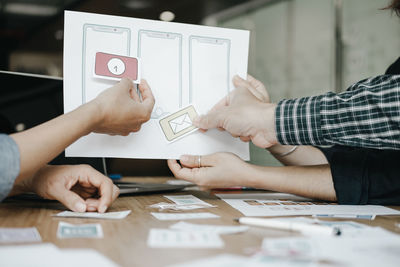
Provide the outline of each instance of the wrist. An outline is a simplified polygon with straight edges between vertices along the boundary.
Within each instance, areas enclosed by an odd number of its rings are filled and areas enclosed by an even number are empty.
[[[85,125],[86,129],[85,134],[86,135],[97,130],[104,120],[104,111],[100,102],[95,99],[85,104],[80,107],[82,110],[81,115],[83,116],[87,116],[87,121]]]
[[[277,105],[278,104],[272,103],[268,103],[264,104],[263,112],[261,118],[263,121],[264,127],[264,131],[268,138],[269,143],[268,147],[278,144],[275,121],[275,112]]]
[[[266,149],[274,156],[277,157],[283,157],[292,153],[296,150],[298,146],[275,144],[277,145],[272,146]]]

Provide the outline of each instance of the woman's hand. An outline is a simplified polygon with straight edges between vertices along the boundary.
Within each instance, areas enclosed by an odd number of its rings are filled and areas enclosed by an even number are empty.
[[[71,210],[79,212],[92,211],[105,212],[110,205],[119,196],[119,189],[114,185],[110,179],[88,165],[47,165],[39,170],[32,178],[25,179],[14,185],[14,189],[9,196],[27,192],[34,192],[45,199],[58,200]]]
[[[186,180],[196,184],[205,189],[230,187],[241,186],[251,186],[251,165],[245,162],[237,156],[231,153],[217,153],[209,155],[202,156],[199,163],[199,156],[187,155],[183,155],[180,159],[180,165],[176,160],[168,159],[168,166],[176,178]]]

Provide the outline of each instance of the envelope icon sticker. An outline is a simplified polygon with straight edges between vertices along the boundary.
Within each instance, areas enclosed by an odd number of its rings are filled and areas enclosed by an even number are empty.
[[[171,114],[159,120],[160,127],[164,135],[168,142],[171,142],[188,134],[198,129],[192,125],[193,118],[197,116],[197,113],[193,106],[189,106],[185,108]]]
[[[176,134],[185,129],[191,126],[192,126],[192,122],[190,118],[188,113],[186,113],[170,121],[169,123],[171,127],[173,132]]]

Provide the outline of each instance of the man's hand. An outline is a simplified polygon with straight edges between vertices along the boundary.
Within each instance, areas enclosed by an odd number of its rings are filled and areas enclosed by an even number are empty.
[[[200,116],[193,120],[193,124],[201,129],[205,130],[213,128],[217,128],[225,130],[235,137],[240,137],[242,141],[247,141],[251,140],[257,147],[267,148],[277,143],[275,127],[275,112],[276,104],[269,104],[269,97],[262,83],[250,76],[248,81],[244,80],[236,75],[233,81],[236,89],[215,105],[206,115]]]
[[[220,188],[242,186],[250,186],[251,180],[250,178],[253,171],[250,164],[247,163],[235,155],[230,153],[216,153],[209,155],[201,156],[201,167],[198,166],[198,156],[188,155],[183,155],[180,159],[180,164],[178,164],[176,160],[168,159],[168,166],[176,178],[189,181],[198,185],[203,189]]]
[[[89,103],[98,107],[97,108],[99,118],[98,123],[95,124],[93,132],[127,136],[132,132],[136,132],[140,130],[142,124],[149,120],[152,112],[155,101],[151,89],[145,80],[142,80],[139,86],[139,90],[143,99],[141,99],[133,85],[132,81],[124,77],[119,83],[103,92]]]
[[[80,212],[91,211],[97,211],[103,213],[119,195],[119,190],[112,182],[109,178],[87,165],[63,165],[55,166],[47,165],[39,170],[32,178],[24,179],[19,184],[15,184],[13,192],[9,195],[13,195],[24,192],[34,192],[40,196],[47,199],[58,200],[68,208],[74,211]]]

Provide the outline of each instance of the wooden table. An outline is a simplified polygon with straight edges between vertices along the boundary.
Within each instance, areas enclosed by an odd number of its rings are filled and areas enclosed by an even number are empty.
[[[150,248],[146,245],[149,229],[154,228],[167,228],[178,221],[160,221],[154,218],[149,212],[157,210],[147,208],[150,204],[166,201],[162,194],[153,194],[125,197],[121,197],[115,201],[109,211],[132,210],[131,214],[126,218],[121,220],[105,220],[70,218],[58,218],[50,216],[66,209],[60,203],[52,202],[15,200],[0,204],[0,227],[36,227],[40,233],[44,242],[50,242],[61,248],[93,248],[100,252],[122,266],[164,266],[170,264],[183,262],[224,253],[229,253],[245,255],[249,250],[259,248],[264,237],[272,237],[295,236],[295,233],[253,227],[245,233],[229,235],[221,235],[226,245],[221,249],[158,249]],[[209,203],[219,207],[200,210],[204,212],[210,212],[222,216],[217,219],[207,219],[191,220],[189,222],[228,225],[236,225],[233,219],[242,216],[242,214],[208,192],[191,190],[177,193],[168,193],[168,195],[175,194],[192,194]],[[103,226],[104,239],[58,239],[56,235],[59,221],[77,224],[98,222]],[[400,229],[394,225],[400,222],[400,216],[377,216],[374,221],[362,220],[356,221],[372,226],[380,226],[400,234]],[[131,178],[125,179],[131,181],[164,182],[167,178],[143,177],[139,178]],[[198,210],[185,212],[198,212]]]

